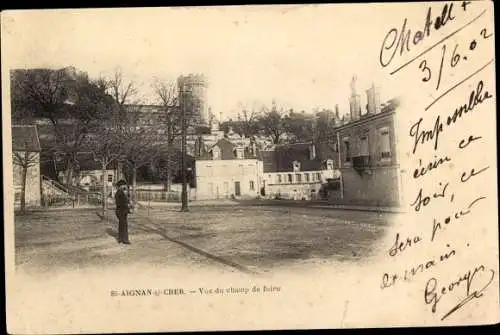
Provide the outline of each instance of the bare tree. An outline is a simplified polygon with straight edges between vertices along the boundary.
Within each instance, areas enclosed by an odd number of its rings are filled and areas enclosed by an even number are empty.
[[[114,122],[108,122],[102,126],[98,134],[91,135],[88,145],[92,152],[94,160],[100,163],[102,171],[102,219],[106,219],[107,205],[107,196],[108,192],[105,176],[110,164],[119,159],[123,154],[123,150],[120,139],[119,128],[116,128],[116,123]]]
[[[135,201],[136,197],[137,169],[149,163],[157,157],[161,151],[161,147],[157,140],[157,134],[161,125],[156,124],[152,126],[144,126],[153,122],[148,122],[147,118],[148,114],[138,112],[136,113],[128,112],[125,117],[121,117],[119,122],[115,124],[118,139],[117,146],[119,147],[120,157],[130,168],[131,172],[129,182],[132,188],[132,195],[131,200]]]
[[[21,184],[20,205],[20,209],[21,213],[25,213],[26,209],[26,185],[28,172],[29,168],[34,166],[39,163],[39,158],[38,153],[29,151],[29,147],[27,141],[25,144],[24,151],[20,152],[21,151],[13,151],[13,163],[21,168]]]
[[[251,137],[257,134],[259,130],[258,119],[258,115],[254,109],[250,110],[243,108],[240,114],[239,112],[237,122],[233,122],[233,127],[235,131],[240,135],[244,135],[246,137]]]
[[[282,137],[286,132],[287,130],[285,117],[283,109],[278,109],[274,101],[272,107],[270,110],[264,107],[261,115],[258,122],[260,127],[266,136],[270,136],[274,144],[279,144]]]
[[[103,106],[109,105],[110,101],[101,83],[90,80],[85,73],[78,73],[72,67],[58,70],[46,69],[14,70],[11,74],[12,85],[15,89],[12,92],[13,109],[31,110],[34,117],[49,119],[53,129],[52,151],[63,154],[67,163],[66,178],[67,186],[71,185],[73,171],[76,164],[76,155],[81,149],[87,137],[95,128],[99,124],[101,119],[107,116],[103,111]]]
[[[314,120],[313,116],[304,112],[306,111],[296,112],[292,108],[288,114],[285,118],[284,122],[287,133],[293,137],[291,141],[298,142],[308,142],[313,140],[314,138],[313,134]]]
[[[136,97],[138,91],[133,81],[129,81],[125,82],[123,77],[123,73],[121,68],[116,68],[112,78],[107,81],[108,88],[110,93],[117,104],[121,110]]]
[[[173,152],[175,140],[182,134],[182,126],[181,122],[182,118],[179,102],[179,97],[176,85],[175,83],[156,79],[154,83],[154,89],[158,99],[162,107],[162,117],[161,119],[166,131],[166,157],[165,178],[164,187],[165,191],[169,191],[174,167],[175,165]]]
[[[127,115],[130,110],[127,105],[140,103],[137,98],[138,92],[136,84],[131,80],[126,81],[124,78],[123,72],[121,68],[117,67],[114,72],[111,78],[105,79],[101,79],[106,83],[107,91],[113,98],[116,105],[115,107],[119,117],[123,117],[126,121],[130,121]],[[119,179],[123,174],[123,165],[125,162],[125,157],[123,156],[118,158],[117,166]]]

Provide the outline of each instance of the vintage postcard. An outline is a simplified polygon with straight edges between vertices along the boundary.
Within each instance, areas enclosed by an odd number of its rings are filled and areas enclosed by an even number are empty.
[[[14,10],[2,12],[2,123],[7,320],[8,332],[15,334],[43,334],[347,328],[494,324],[500,321],[494,24],[494,3],[485,1],[398,3],[32,10]]]

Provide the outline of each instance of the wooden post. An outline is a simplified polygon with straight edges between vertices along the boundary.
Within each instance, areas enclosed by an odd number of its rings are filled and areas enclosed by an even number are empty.
[[[105,176],[106,172],[106,165],[104,161],[101,161],[102,165],[102,211],[102,217],[103,221],[106,217],[107,203],[107,195],[106,180]]]
[[[181,203],[182,201],[181,210],[183,212],[188,212],[187,184],[186,173],[186,118],[185,114],[186,110],[185,91],[183,84],[181,87],[181,117],[182,135],[182,139],[181,148],[182,152],[181,161],[182,161],[181,168],[182,184]]]

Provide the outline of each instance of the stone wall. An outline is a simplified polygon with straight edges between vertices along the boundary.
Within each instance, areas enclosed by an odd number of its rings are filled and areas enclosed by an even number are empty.
[[[351,168],[342,169],[343,183],[343,199],[339,199],[337,195],[331,197],[330,201],[336,203],[340,203],[357,205],[378,206],[400,206],[400,190],[398,176],[399,168],[395,166],[389,167],[378,167],[359,173]]]

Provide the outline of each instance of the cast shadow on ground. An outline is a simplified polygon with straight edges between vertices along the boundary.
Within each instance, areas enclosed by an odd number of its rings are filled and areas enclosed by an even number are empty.
[[[107,234],[116,239],[117,243],[118,241],[118,233],[116,231],[111,228],[107,228],[106,231]]]

